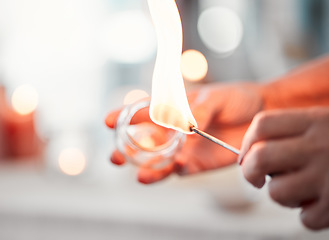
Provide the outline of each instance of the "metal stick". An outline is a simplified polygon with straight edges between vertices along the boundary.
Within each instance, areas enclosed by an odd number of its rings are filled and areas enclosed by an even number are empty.
[[[234,147],[214,137],[204,132],[193,126],[191,127],[191,131],[192,131],[209,140],[229,150],[238,155],[240,154],[240,151]]]

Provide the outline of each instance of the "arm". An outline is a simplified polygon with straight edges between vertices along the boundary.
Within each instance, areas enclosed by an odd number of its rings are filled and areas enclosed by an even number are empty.
[[[311,62],[297,69],[277,80],[267,84],[263,87],[264,105],[265,110],[271,109],[305,107],[329,105],[329,55]]]

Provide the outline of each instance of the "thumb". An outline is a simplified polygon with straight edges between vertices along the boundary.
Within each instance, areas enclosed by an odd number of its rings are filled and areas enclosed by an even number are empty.
[[[116,127],[116,123],[119,116],[121,112],[121,110],[116,110],[108,114],[105,120],[105,124],[110,128],[114,129]]]

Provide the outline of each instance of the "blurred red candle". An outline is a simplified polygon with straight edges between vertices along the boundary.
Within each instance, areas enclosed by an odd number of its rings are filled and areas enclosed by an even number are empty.
[[[4,89],[0,84],[0,159],[2,159],[4,158],[6,154],[6,150],[7,146],[5,139],[4,119],[4,108],[6,108],[5,93]]]
[[[22,158],[32,156],[38,156],[41,152],[41,142],[35,131],[35,111],[38,101],[38,96],[36,90],[32,86],[26,85],[22,85],[15,90],[12,96],[12,104],[13,108],[9,107],[7,103],[3,99],[2,103],[0,115],[2,119],[2,128],[3,134],[2,138],[4,151],[3,155],[8,158]],[[0,94],[5,96],[3,87]]]

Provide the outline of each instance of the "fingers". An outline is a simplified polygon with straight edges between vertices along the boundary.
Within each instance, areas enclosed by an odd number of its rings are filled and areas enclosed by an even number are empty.
[[[319,230],[325,228],[329,226],[329,213],[328,215],[329,209],[328,198],[323,197],[319,200],[308,206],[303,208],[301,213],[300,216],[302,223],[308,228],[314,230]]]
[[[174,170],[174,162],[166,163],[163,162],[163,160],[158,159],[154,159],[140,167],[138,174],[138,181],[144,184],[149,184],[157,182],[169,176]],[[162,164],[166,164],[163,166],[161,166]],[[158,167],[157,165],[161,164]]]
[[[170,162],[170,159],[166,162],[162,161],[164,160],[159,158],[154,158],[143,165],[139,168],[138,177],[138,181],[145,184],[149,184],[157,182],[169,176],[174,170],[174,162]],[[125,157],[117,150],[115,150],[112,154],[110,159],[113,164],[120,166],[125,164],[126,162]]]
[[[302,171],[294,172],[287,174],[275,176],[269,183],[269,193],[272,199],[283,206],[295,208],[300,206],[306,203],[310,203],[319,198],[319,190],[316,185],[314,181],[316,173],[312,172],[307,169],[303,169]]]
[[[110,128],[114,129],[116,125],[117,119],[119,117],[121,110],[117,110],[115,111],[114,111],[108,114],[105,120],[106,125]]]
[[[325,174],[325,177],[320,177],[320,182],[313,184],[314,186],[318,186],[322,189],[319,190],[320,199],[319,197],[318,201],[314,202],[313,203],[302,207],[302,211],[300,215],[301,220],[306,227],[313,230],[317,230],[329,227],[329,200],[328,202],[329,196],[329,175],[326,173],[329,171],[322,166],[321,168]],[[319,174],[319,170],[314,172],[318,175],[316,176],[320,176],[323,174]]]
[[[256,187],[261,188],[265,183],[265,179],[266,175],[270,175],[285,172],[294,171],[304,165],[306,161],[304,152],[303,151],[303,139],[296,137],[294,138],[290,138],[278,140],[264,141],[258,142],[254,144],[244,157],[244,161],[242,165],[242,170],[246,179],[252,184]]]
[[[185,175],[198,173],[198,172],[216,169],[230,165],[236,162],[237,155],[233,153],[224,148],[223,148],[212,142],[197,135],[188,136],[188,137],[183,147],[178,154],[175,155],[176,168],[176,172],[180,175]],[[234,138],[230,138],[231,140]],[[231,142],[234,143],[234,141]]]
[[[256,115],[246,133],[242,143],[241,152],[239,156],[239,162],[241,165],[246,154],[250,149],[252,145],[258,142],[263,140],[281,138],[285,137],[294,136],[303,133],[308,127],[310,123],[310,119],[305,117],[305,111],[299,110],[279,110],[275,111],[263,112]]]
[[[179,153],[175,158],[175,161],[176,165],[175,170],[177,174],[182,176],[187,175],[194,174],[201,171],[202,167],[199,166],[198,161],[194,161],[193,157],[183,153]]]
[[[124,156],[117,150],[115,150],[112,154],[110,158],[111,162],[116,165],[120,165],[118,166],[125,164],[126,161]]]
[[[169,165],[168,162],[163,162],[163,160],[161,159],[155,158],[143,165],[139,168],[138,177],[138,181],[145,184],[149,184],[157,182],[169,176],[174,170],[174,163],[170,161]],[[110,159],[113,164],[120,166],[125,164],[126,162],[125,157],[117,150],[115,150],[112,154]],[[163,166],[160,165],[165,165]]]

